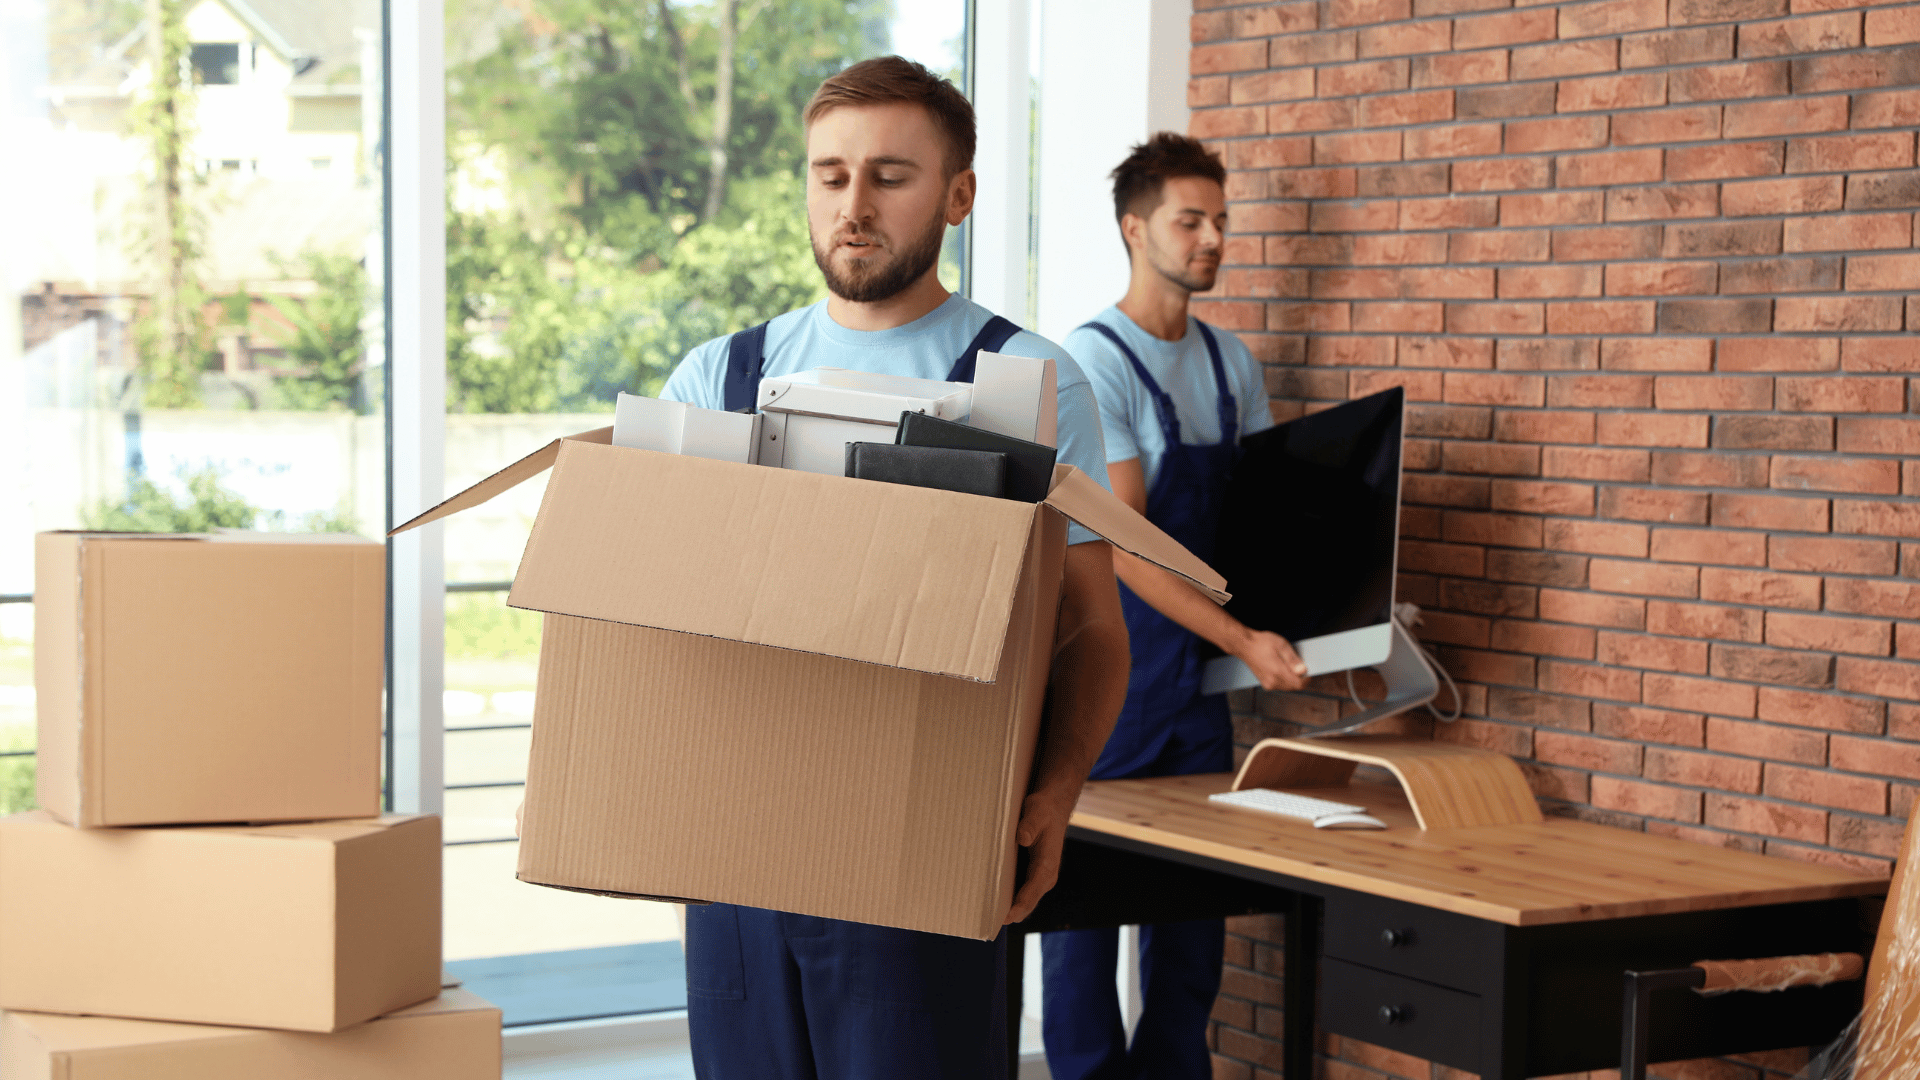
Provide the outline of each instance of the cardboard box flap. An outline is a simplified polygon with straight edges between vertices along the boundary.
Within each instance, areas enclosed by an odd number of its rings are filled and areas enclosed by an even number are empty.
[[[1225,603],[1230,597],[1225,579],[1176,541],[1091,478],[1069,465],[1056,465],[1053,488],[1044,502],[1128,553],[1149,561],[1187,580],[1217,603]]]
[[[391,530],[387,535],[392,536],[441,519],[483,503],[552,467],[563,443],[574,441],[607,445],[611,443],[613,428],[610,426],[557,439]]]
[[[987,682],[995,679],[1036,510],[1030,503],[567,441],[561,448],[509,599],[511,606],[714,637]]]

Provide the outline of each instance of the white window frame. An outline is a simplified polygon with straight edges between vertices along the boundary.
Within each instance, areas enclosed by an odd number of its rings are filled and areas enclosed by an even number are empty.
[[[444,10],[442,0],[387,0],[385,41],[388,58],[386,144],[387,285],[389,397],[387,401],[389,528],[438,503],[445,495],[444,443],[446,398]],[[389,540],[389,784],[391,808],[398,812],[440,814],[444,804],[444,527],[437,522]]]
[[[1191,0],[1042,0],[1040,67],[1037,269],[1037,331],[1056,341],[1122,296],[1127,286],[1128,266],[1113,219],[1108,172],[1126,156],[1130,147],[1159,130],[1187,131]]]

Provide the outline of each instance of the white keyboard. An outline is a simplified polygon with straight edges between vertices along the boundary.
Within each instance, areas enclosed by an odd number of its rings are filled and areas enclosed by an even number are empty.
[[[1269,789],[1253,788],[1209,795],[1210,801],[1312,821],[1332,815],[1365,813],[1366,807],[1310,797]]]

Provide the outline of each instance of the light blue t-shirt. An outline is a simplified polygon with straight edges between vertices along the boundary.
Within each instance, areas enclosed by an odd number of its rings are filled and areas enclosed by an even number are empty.
[[[855,331],[839,325],[827,314],[827,300],[771,319],[764,346],[764,376],[781,376],[824,367],[945,381],[955,362],[992,316],[988,310],[955,293],[930,313],[910,323],[883,331]],[[1065,348],[1023,329],[998,350],[1009,355],[1056,361],[1058,410],[1057,435],[1058,461],[1075,466],[1109,489],[1098,408],[1090,382]],[[699,345],[675,368],[660,396],[709,409],[722,409],[729,337],[720,337]],[[1076,524],[1069,526],[1068,543],[1075,544],[1099,539],[1094,533]]]
[[[1167,449],[1152,398],[1121,351],[1101,333],[1082,327],[1071,332],[1064,340],[1090,380],[1099,403],[1107,462],[1118,462],[1139,458],[1147,490],[1152,488]],[[1095,319],[1118,333],[1163,391],[1173,400],[1182,443],[1195,445],[1217,443],[1221,437],[1218,408],[1219,391],[1197,322],[1189,315],[1185,336],[1177,342],[1164,341],[1147,332],[1114,305],[1096,314]],[[1235,334],[1213,327],[1243,437],[1274,427],[1261,368]]]

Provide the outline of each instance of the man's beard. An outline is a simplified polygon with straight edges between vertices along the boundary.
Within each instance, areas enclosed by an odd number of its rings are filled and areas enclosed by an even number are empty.
[[[1166,279],[1190,293],[1206,292],[1212,289],[1216,283],[1219,270],[1219,263],[1198,268],[1188,265],[1173,269],[1156,261],[1153,268]]]
[[[875,303],[893,298],[914,284],[937,263],[943,242],[945,225],[943,217],[937,215],[927,230],[894,253],[891,259],[878,266],[857,267],[849,273],[842,273],[832,264],[831,255],[843,238],[856,237],[885,248],[882,235],[866,230],[835,234],[832,247],[823,252],[818,237],[812,237],[813,255],[831,293],[847,301],[858,303]]]

